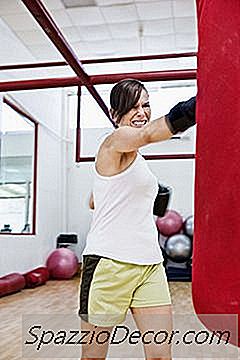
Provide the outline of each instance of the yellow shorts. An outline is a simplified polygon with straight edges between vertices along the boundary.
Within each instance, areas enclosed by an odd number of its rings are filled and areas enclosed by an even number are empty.
[[[164,267],[162,263],[150,265],[140,265],[127,263],[95,255],[85,255],[83,258],[83,267],[80,291],[80,305],[79,314],[82,319],[95,325],[102,326],[114,326],[120,323],[125,319],[128,309],[132,307],[147,307],[171,304],[170,294]]]

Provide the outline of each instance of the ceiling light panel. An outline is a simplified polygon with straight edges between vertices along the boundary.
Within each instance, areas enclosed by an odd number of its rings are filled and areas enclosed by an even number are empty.
[[[63,3],[65,8],[69,8],[82,7],[92,6],[96,6],[97,4],[95,0],[62,0],[62,4]]]

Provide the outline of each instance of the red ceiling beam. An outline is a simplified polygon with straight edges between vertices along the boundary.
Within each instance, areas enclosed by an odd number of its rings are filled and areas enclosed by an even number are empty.
[[[40,0],[21,0],[25,5],[51,41],[59,51],[63,57],[73,70],[78,76],[83,84],[85,85],[89,84],[89,77],[83,68],[80,61],[64,37],[61,31],[58,27],[49,13],[43,4]]]
[[[126,73],[106,74],[94,75],[90,76],[91,82],[93,84],[107,84],[114,83],[127,78],[137,79],[144,82],[158,81],[177,80],[196,79],[196,69],[187,69],[185,70],[174,70],[162,71],[142,72]]]
[[[141,155],[147,160],[190,160],[188,159],[192,160],[195,159],[195,154],[188,153],[190,154],[175,154],[149,155]],[[77,157],[76,162],[93,162],[95,161],[95,157],[91,156],[84,156],[82,157]]]
[[[12,91],[27,90],[42,89],[53,88],[62,87],[77,86],[81,83],[79,78],[77,77],[68,77],[64,78],[53,78],[43,79],[25,80],[21,80],[1,81],[0,84],[0,91],[3,92]]]
[[[32,122],[36,125],[40,123],[35,119],[29,114],[28,114],[26,110],[22,109],[19,105],[17,105],[12,101],[9,99],[5,97],[3,97],[3,102],[7,104],[9,106],[16,112],[20,115],[26,118]]]
[[[60,29],[54,21],[50,14],[46,8],[40,0],[22,0],[22,1],[28,9],[44,31],[51,41],[56,47],[76,74],[77,74],[82,84],[86,86],[89,91],[94,98],[102,109],[108,118],[111,119],[106,105],[94,87],[90,84],[90,80],[88,74],[84,70],[80,61],[67,41],[63,35]]]
[[[193,69],[189,70],[173,70],[163,71],[131,73],[109,74],[95,75],[89,77],[90,81],[89,89],[92,85],[101,84],[111,84],[125,78],[134,78],[144,82],[157,81],[177,80],[181,80],[196,79],[196,70]],[[68,77],[64,78],[54,78],[44,79],[26,80],[4,81],[0,82],[0,92],[8,91],[27,90],[50,88],[66,87],[83,85],[79,77]]]
[[[82,65],[83,64],[94,64],[119,62],[136,61],[156,60],[163,59],[179,58],[188,57],[193,57],[197,55],[198,54],[194,52],[190,52],[188,53],[177,53],[167,54],[151,55],[133,56],[113,58],[91,59],[81,60]],[[6,70],[11,70],[26,69],[42,67],[50,67],[65,66],[69,64],[65,61],[53,61],[51,62],[46,62],[32,63],[20,64],[0,65],[0,69],[1,71]]]

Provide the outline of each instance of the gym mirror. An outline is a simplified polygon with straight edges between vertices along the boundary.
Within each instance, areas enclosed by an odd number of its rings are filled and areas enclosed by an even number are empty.
[[[5,97],[1,99],[0,124],[0,216],[0,235],[19,234],[35,234],[35,217],[36,195],[36,161],[37,139],[37,122],[10,98]]]

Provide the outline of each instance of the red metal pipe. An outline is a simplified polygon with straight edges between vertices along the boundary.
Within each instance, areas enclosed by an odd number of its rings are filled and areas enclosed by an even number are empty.
[[[3,102],[7,104],[9,106],[20,115],[25,117],[36,125],[38,124],[38,121],[35,119],[19,106],[18,106],[13,102],[7,98],[5,97],[3,97]]]
[[[193,159],[195,158],[195,154],[166,154],[162,155],[143,155],[143,157],[147,160],[179,160]]]
[[[65,59],[67,62],[78,76],[83,84],[89,84],[89,76],[85,72],[83,68],[81,63],[69,44],[66,40],[61,31],[56,24],[49,13],[46,8],[40,0],[21,0],[39,24],[43,30]]]
[[[39,0],[21,0],[25,5],[42,28],[46,34],[59,51],[76,74],[77,74],[81,81],[81,83],[85,85],[104,112],[109,119],[110,117],[107,106],[106,105],[94,87],[90,86],[89,88],[90,78],[84,70],[80,61],[71,47],[63,35],[60,29],[54,21],[50,14],[47,10],[43,3]]]
[[[33,184],[33,217],[32,232],[34,236],[36,233],[36,217],[37,199],[37,171],[38,153],[38,123],[35,123],[35,128],[34,147],[34,165]]]
[[[143,155],[143,157],[147,160],[182,160],[191,159],[195,159],[195,154],[166,154],[162,155]],[[95,157],[80,157],[80,155],[77,159],[77,162],[93,162],[95,161]]]
[[[78,89],[77,98],[78,96],[77,105],[77,118],[76,137],[76,155],[75,160],[76,162],[80,162],[81,160],[81,124],[81,88],[79,85]],[[115,127],[115,123],[112,121],[111,121],[113,126]]]
[[[64,61],[57,61],[55,62],[46,62],[34,63],[18,64],[0,65],[0,70],[3,71],[12,70],[27,69],[43,67],[51,67],[64,66],[68,65],[68,63]]]
[[[189,52],[187,53],[171,53],[150,55],[130,56],[113,58],[93,59],[87,59],[82,61],[83,64],[106,63],[111,62],[118,62],[137,61],[157,60],[163,59],[174,58],[188,57],[192,57],[197,56],[197,52]]]
[[[53,88],[62,87],[77,86],[82,83],[78,77],[67,77],[65,78],[52,78],[44,79],[24,80],[4,81],[0,82],[0,91],[4,92],[9,91],[27,90],[40,89]]]
[[[115,128],[116,126],[116,125],[113,121],[110,115],[108,108],[106,108],[106,114],[111,123]],[[93,97],[94,97],[94,90],[95,90],[93,86],[89,86],[88,90]],[[99,104],[103,109],[103,107],[105,104],[102,99],[101,97],[99,100]]]
[[[87,64],[106,63],[133,61],[139,61],[163,59],[175,58],[188,57],[193,57],[197,55],[198,54],[194,52],[190,52],[188,53],[182,53],[164,54],[154,55],[132,56],[126,57],[95,59],[89,59],[81,60],[82,65],[83,64]],[[0,70],[6,70],[23,69],[43,67],[53,67],[70,65],[65,61],[56,61],[52,62],[46,62],[34,63],[22,64],[2,65],[0,66]]]
[[[90,81],[92,85],[106,83],[110,84],[118,81],[125,78],[135,78],[145,82],[154,81],[175,80],[196,79],[196,70],[169,70],[167,71],[144,72],[134,73],[108,74],[90,76]],[[83,85],[78,77],[68,77],[64,78],[55,78],[43,79],[27,80],[5,81],[0,82],[0,91],[2,92],[6,91],[29,90],[35,89],[54,88],[58,87],[79,86]]]
[[[81,136],[80,119],[81,101],[81,86],[78,87],[77,102],[77,119],[76,136],[76,161],[77,163],[80,156],[81,150]]]
[[[196,70],[192,69],[188,69],[186,70],[172,70],[164,71],[142,72],[128,73],[108,74],[92,75],[90,78],[92,84],[106,84],[115,83],[121,80],[126,78],[130,78],[137,79],[144,82],[170,80],[175,80],[196,79]]]

